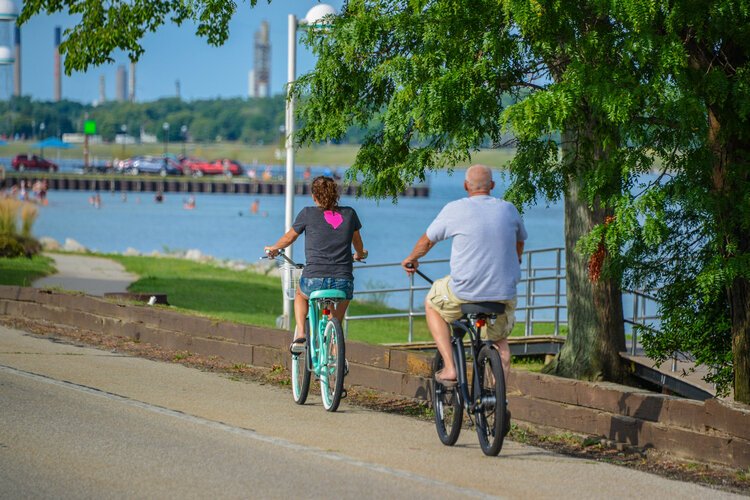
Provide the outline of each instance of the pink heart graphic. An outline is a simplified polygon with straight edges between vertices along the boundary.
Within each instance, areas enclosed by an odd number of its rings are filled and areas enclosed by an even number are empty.
[[[343,222],[343,218],[341,214],[336,212],[330,211],[325,211],[324,214],[325,221],[333,227],[333,229],[337,229]]]

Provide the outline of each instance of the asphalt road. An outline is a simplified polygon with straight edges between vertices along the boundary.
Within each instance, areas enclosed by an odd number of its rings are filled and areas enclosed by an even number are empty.
[[[231,380],[225,376],[84,347],[59,343],[0,326],[0,498],[291,498],[428,498],[443,497],[558,498],[729,498],[733,495],[616,466],[558,455],[509,441],[498,458],[483,457],[473,432],[464,431],[455,448],[441,446],[431,423],[344,405],[334,415],[324,411],[317,395],[308,405],[295,406],[287,389]]]

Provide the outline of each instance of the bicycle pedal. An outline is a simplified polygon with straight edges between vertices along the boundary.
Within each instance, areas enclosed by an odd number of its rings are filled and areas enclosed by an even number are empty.
[[[349,365],[348,360],[345,359],[344,376],[348,375],[349,371]]]
[[[344,388],[344,390],[342,390],[342,393],[341,398],[346,398],[347,396],[347,392]]]

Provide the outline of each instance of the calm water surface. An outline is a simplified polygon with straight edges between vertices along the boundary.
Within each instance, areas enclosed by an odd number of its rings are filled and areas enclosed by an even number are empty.
[[[163,203],[155,203],[152,193],[127,193],[126,199],[119,193],[101,192],[101,206],[98,210],[89,203],[90,192],[50,191],[48,206],[42,207],[33,232],[38,236],[49,236],[63,243],[66,238],[72,238],[91,250],[120,253],[131,247],[145,254],[155,251],[196,249],[218,258],[254,261],[262,256],[264,246],[275,242],[283,234],[284,218],[284,196],[226,195],[197,194],[195,210],[182,208],[187,195],[166,193]],[[342,204],[353,206],[357,211],[363,224],[362,234],[365,246],[370,252],[368,263],[400,262],[410,251],[416,241],[444,205],[448,202],[465,196],[462,186],[464,170],[457,170],[451,177],[446,171],[435,174],[429,179],[431,190],[429,198],[404,198],[394,205],[388,200],[377,202],[363,198],[343,197]],[[529,237],[525,248],[534,249],[564,246],[562,205],[529,207],[523,216]],[[359,271],[356,275],[358,289],[405,285],[404,273],[398,268]],[[427,258],[449,258],[450,242],[442,242],[431,251]],[[423,269],[435,276],[447,274],[447,265],[434,265]],[[313,203],[309,196],[296,196],[295,211]],[[293,245],[295,258],[300,261],[304,253],[303,238]],[[503,179],[496,179],[498,186],[493,194],[501,197],[506,187]],[[254,199],[259,200],[259,214],[250,214],[250,206]]]

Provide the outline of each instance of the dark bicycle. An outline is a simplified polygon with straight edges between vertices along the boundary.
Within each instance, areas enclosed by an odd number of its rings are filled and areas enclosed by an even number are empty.
[[[455,386],[445,386],[433,378],[432,398],[437,432],[442,443],[448,446],[455,445],[462,427],[464,410],[468,415],[470,424],[475,426],[482,451],[489,456],[499,455],[505,437],[510,427],[510,416],[507,411],[506,388],[500,353],[493,347],[493,342],[481,340],[481,329],[489,322],[494,322],[499,315],[505,314],[505,305],[497,302],[475,302],[461,305],[462,317],[451,324],[451,345],[457,373],[457,382]],[[467,360],[464,339],[468,334],[471,357],[471,382],[467,371]],[[442,355],[437,352],[433,361],[433,374],[444,367]],[[416,273],[432,284],[431,279],[415,268]]]

